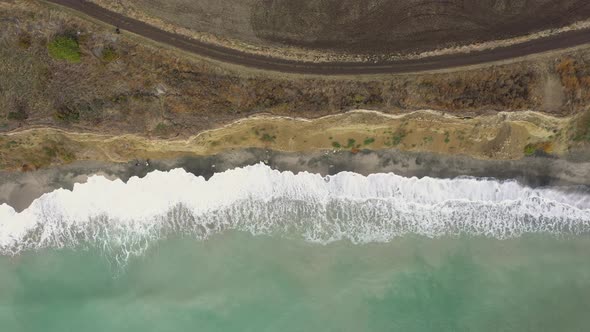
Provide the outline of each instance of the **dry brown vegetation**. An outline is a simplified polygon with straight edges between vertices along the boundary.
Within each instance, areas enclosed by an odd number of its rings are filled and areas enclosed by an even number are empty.
[[[562,84],[567,92],[568,102],[568,106],[571,108],[576,108],[577,106],[586,105],[590,102],[590,58],[581,56],[571,57],[573,56],[567,56],[558,61],[555,67],[560,76]]]
[[[67,15],[45,10],[41,5],[17,1],[10,11],[2,11],[5,19],[1,21],[2,47],[0,54],[3,64],[0,70],[4,79],[0,83],[0,109],[3,113],[5,131],[20,126],[37,124],[82,127],[88,130],[143,133],[154,132],[159,124],[168,127],[165,133],[171,135],[191,133],[244,116],[262,112],[283,115],[314,117],[360,108],[377,109],[386,112],[396,112],[426,108],[459,113],[534,109],[539,105],[537,87],[542,80],[543,73],[527,64],[517,64],[452,73],[390,76],[356,79],[344,78],[295,77],[261,73],[244,75],[238,72],[181,57],[172,51],[141,45],[134,40]],[[77,63],[53,59],[48,55],[47,44],[57,37],[66,34],[75,37],[80,47],[81,61]]]
[[[566,95],[563,105],[555,109],[554,115],[571,114],[585,109],[590,101],[590,55],[586,51],[565,56],[556,63],[549,59],[508,64],[453,72],[409,75],[361,77],[324,77],[285,75],[261,72],[247,72],[188,57],[174,51],[160,48],[69,15],[51,10],[39,3],[17,0],[1,3],[0,19],[0,131],[36,126],[47,126],[116,134],[129,133],[161,137],[187,136],[249,115],[261,113],[313,118],[359,108],[379,110],[386,113],[397,113],[421,109],[432,109],[457,114],[475,115],[500,111],[537,110],[542,103],[543,85],[548,75],[559,75]],[[52,58],[47,47],[56,37],[65,35],[75,38],[80,50],[80,62],[76,63]],[[67,160],[69,155],[58,151],[47,154],[58,160]]]

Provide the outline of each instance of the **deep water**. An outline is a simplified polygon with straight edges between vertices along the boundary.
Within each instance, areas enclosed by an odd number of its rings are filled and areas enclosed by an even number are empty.
[[[255,236],[244,232],[226,231],[204,240],[174,237],[154,242],[141,256],[131,258],[125,267],[114,265],[105,252],[98,249],[47,249],[25,252],[13,257],[0,257],[0,319],[2,332],[60,331],[356,331],[588,331],[590,300],[590,238],[586,236],[567,236],[528,235],[518,238],[502,240],[475,236],[429,238],[414,236],[397,237],[388,243],[353,244],[348,241],[338,241],[324,245],[282,236]]]

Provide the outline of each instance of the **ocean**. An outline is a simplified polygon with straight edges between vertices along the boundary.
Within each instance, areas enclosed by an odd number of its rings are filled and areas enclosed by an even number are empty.
[[[451,179],[409,178],[390,173],[365,176],[349,172],[326,177],[310,173],[279,172],[261,164],[221,172],[206,180],[178,168],[167,172],[153,171],[143,178],[131,178],[127,183],[95,176],[71,191],[62,189],[43,195],[21,213],[6,204],[0,206],[0,320],[1,331],[587,331],[590,324],[590,260],[590,188],[580,186],[531,188],[514,181],[464,177]]]

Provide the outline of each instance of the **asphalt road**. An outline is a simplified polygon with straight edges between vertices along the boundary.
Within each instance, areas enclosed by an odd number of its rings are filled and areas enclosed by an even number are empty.
[[[590,43],[590,30],[580,30],[563,33],[555,36],[535,40],[506,47],[492,49],[478,52],[462,53],[417,59],[374,63],[360,63],[338,62],[323,63],[301,62],[281,59],[246,53],[232,49],[205,43],[180,35],[168,32],[142,22],[105,9],[92,3],[80,0],[46,0],[46,1],[67,7],[85,14],[95,19],[120,28],[123,33],[128,32],[202,56],[219,61],[266,70],[305,74],[338,75],[404,73],[437,70],[511,59],[543,52],[573,47],[583,44]]]

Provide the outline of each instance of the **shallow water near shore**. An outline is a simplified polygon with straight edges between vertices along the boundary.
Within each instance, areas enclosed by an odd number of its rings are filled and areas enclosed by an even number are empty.
[[[175,235],[186,235],[201,239],[230,230],[249,232],[254,235],[291,235],[312,242],[325,244],[341,240],[349,240],[356,244],[388,241],[408,235],[421,235],[429,237],[468,235],[505,239],[530,234],[578,235],[590,234],[590,188],[583,186],[531,188],[513,180],[504,181],[466,177],[451,179],[405,177],[390,173],[371,174],[367,176],[349,172],[323,177],[318,174],[303,172],[297,173],[276,171],[262,163],[216,174],[207,180],[177,168],[168,172],[153,171],[143,178],[134,177],[125,182],[93,175],[85,184],[76,184],[72,191],[60,189],[42,196],[20,213],[7,204],[0,205],[0,253],[12,255],[28,250],[37,250],[46,248],[99,247],[123,264],[132,256],[140,255],[150,243]]]
[[[144,178],[132,177],[126,182],[94,175],[86,183],[46,193],[21,212],[6,204],[0,206],[0,322],[2,331],[384,331],[586,331],[590,321],[586,308],[590,307],[590,189],[586,186],[531,187],[514,180],[466,177],[454,178],[406,177],[392,173],[361,174],[348,172],[325,176],[315,173],[281,171],[259,164],[218,173],[207,179],[181,169],[149,172]]]
[[[256,236],[231,230],[202,241],[192,238],[171,238],[155,243],[142,256],[133,258],[123,270],[113,266],[108,257],[97,250],[48,249],[0,259],[0,322],[6,331],[237,331],[558,331],[586,331],[590,321],[587,310],[590,305],[590,264],[586,256],[590,249],[590,238],[586,236],[561,237],[540,235],[525,236],[517,239],[501,240],[479,237],[446,237],[435,239],[413,236],[398,238],[388,243],[353,244],[345,240],[325,245],[273,236]]]

